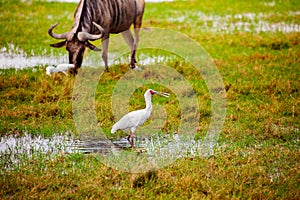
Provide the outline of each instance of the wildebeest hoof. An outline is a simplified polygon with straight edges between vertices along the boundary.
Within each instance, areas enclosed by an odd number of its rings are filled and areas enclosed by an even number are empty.
[[[138,71],[142,71],[142,68],[141,68],[137,66],[133,67],[135,68],[130,68],[131,70]]]

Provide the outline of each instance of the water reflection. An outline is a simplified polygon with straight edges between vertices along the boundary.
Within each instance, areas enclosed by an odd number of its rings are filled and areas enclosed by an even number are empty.
[[[94,138],[86,138],[81,140],[75,139],[72,135],[68,134],[55,134],[51,137],[33,136],[29,134],[26,134],[22,137],[16,137],[11,135],[0,138],[0,154],[11,154],[9,155],[25,154],[30,155],[35,152],[46,153],[52,152],[50,153],[57,154],[58,152],[65,153],[79,153],[77,152],[86,153],[96,153],[107,154],[113,148],[121,150],[131,148],[130,144],[126,138],[122,138],[114,141],[108,140],[98,140]],[[145,138],[137,138],[137,148],[142,148],[145,141]]]

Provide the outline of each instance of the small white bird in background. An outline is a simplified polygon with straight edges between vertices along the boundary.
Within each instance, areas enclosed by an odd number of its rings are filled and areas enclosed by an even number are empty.
[[[61,72],[65,74],[66,74],[66,73],[69,69],[74,68],[74,64],[58,64],[56,68],[53,66],[48,66],[46,69],[46,74],[50,76],[51,76],[52,73],[56,73]]]
[[[139,110],[133,111],[123,116],[118,122],[114,124],[111,130],[111,133],[114,133],[118,130],[126,130],[130,129],[130,133],[127,138],[127,139],[131,144],[132,149],[134,146],[134,134],[136,129],[141,125],[150,117],[152,110],[152,104],[151,99],[152,101],[152,95],[157,94],[162,96],[169,97],[169,93],[160,92],[150,89],[148,89],[144,94],[144,96],[146,104],[146,108]],[[130,138],[131,136],[131,140],[130,142]]]

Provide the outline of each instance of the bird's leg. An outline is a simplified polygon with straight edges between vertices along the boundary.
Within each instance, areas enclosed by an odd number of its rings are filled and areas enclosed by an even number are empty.
[[[135,132],[131,131],[131,148],[134,148],[134,133]]]
[[[130,133],[127,137],[128,142],[130,142]]]
[[[130,132],[130,133],[127,137],[128,142],[131,144],[131,148],[135,147],[134,146],[134,137],[133,132]]]

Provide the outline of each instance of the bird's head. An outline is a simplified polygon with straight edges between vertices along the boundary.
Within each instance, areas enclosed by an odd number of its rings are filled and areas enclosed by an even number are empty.
[[[146,94],[149,93],[152,95],[157,94],[161,96],[169,97],[171,95],[169,93],[161,92],[156,91],[152,89],[148,89],[146,92]]]
[[[55,69],[55,67],[53,66],[48,66],[46,69],[46,74],[50,76],[51,76],[51,73],[53,73]]]
[[[154,95],[156,92],[154,90],[150,89],[149,91],[151,95]]]

